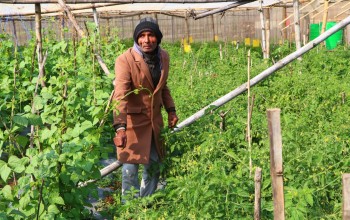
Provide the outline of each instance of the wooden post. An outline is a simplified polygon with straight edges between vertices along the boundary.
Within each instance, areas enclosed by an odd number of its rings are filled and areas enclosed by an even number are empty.
[[[324,0],[324,11],[322,25],[321,33],[324,33],[326,29],[326,25],[328,17],[328,10],[329,0]]]
[[[41,5],[37,3],[36,5],[35,3],[35,18],[36,24],[35,28],[36,32],[37,50],[38,61],[39,69],[40,83],[42,87],[43,87],[47,86],[45,84],[44,77],[45,75],[43,62],[42,45],[42,41],[41,22]]]
[[[301,40],[300,25],[300,21],[299,4],[299,0],[293,0],[294,18],[295,37],[296,50],[297,49],[298,51],[301,47]],[[298,59],[300,60],[299,57]]]
[[[261,47],[262,45],[263,58],[265,59],[267,58],[266,51],[266,41],[265,28],[265,24],[262,5],[263,4],[263,0],[259,0],[259,11],[258,9],[260,16],[260,20],[262,33],[261,40],[262,38],[262,42]]]
[[[341,219],[346,220],[350,220],[350,173],[346,173],[342,175],[343,199],[343,218]]]
[[[270,8],[267,8],[266,11],[266,40],[265,38],[266,44],[266,58],[268,59],[270,55]]]
[[[284,207],[283,181],[282,151],[282,141],[280,119],[280,109],[268,109],[267,112],[268,123],[270,143],[270,167],[272,182],[273,193],[274,209],[274,220],[285,220]]]
[[[254,211],[254,220],[260,220],[261,208],[261,191],[262,173],[262,169],[259,167],[257,167],[255,173],[254,182],[255,180],[255,194]]]

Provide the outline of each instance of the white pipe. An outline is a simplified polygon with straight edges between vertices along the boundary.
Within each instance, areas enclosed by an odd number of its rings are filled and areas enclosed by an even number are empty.
[[[253,86],[275,72],[291,62],[310,50],[325,40],[340,29],[344,28],[346,26],[350,23],[350,15],[348,17],[341,21],[337,24],[322,34],[318,37],[308,43],[298,50],[290,54],[272,66],[262,72],[250,80],[250,86]],[[180,123],[173,131],[178,131],[183,128],[193,123],[200,118],[206,114],[209,109],[213,110],[223,105],[237,96],[241,94],[247,90],[247,82],[238,87],[234,90],[218,99],[194,114]]]

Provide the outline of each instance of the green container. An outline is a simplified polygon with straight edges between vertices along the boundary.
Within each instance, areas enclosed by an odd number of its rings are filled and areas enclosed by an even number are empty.
[[[310,24],[310,36],[309,34],[310,41],[314,40],[316,38],[320,35],[322,24],[323,23],[320,23],[316,24]]]
[[[326,40],[326,47],[328,50],[332,50],[333,49],[338,45],[342,43],[343,34],[343,30],[341,29],[332,35],[328,38]],[[326,25],[326,30],[330,29],[331,28],[335,25],[336,25],[336,22],[328,22]]]
[[[342,43],[343,34],[343,30],[340,30],[338,31],[326,39],[326,47],[329,51],[330,50],[334,49],[337,45]],[[310,41],[313,40],[319,36],[321,32],[322,26],[322,22],[318,23],[312,24],[310,24],[310,36],[309,34]],[[326,27],[326,31],[335,25],[336,25],[336,22],[327,22]]]

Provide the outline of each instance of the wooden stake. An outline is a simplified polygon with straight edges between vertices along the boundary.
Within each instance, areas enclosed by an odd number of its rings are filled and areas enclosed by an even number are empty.
[[[222,60],[223,59],[222,46],[220,42],[219,47],[220,60]]]
[[[187,12],[185,12],[185,27],[186,31],[185,34],[186,32],[186,37],[185,37],[188,44],[189,44],[189,39],[190,33],[188,19]]]
[[[346,220],[350,220],[350,173],[346,173],[342,175],[343,199],[343,218],[341,219]]]
[[[255,173],[254,182],[255,180],[255,194],[254,211],[254,220],[260,220],[261,206],[261,191],[262,173],[262,169],[259,167],[257,167]]]
[[[285,220],[284,207],[283,181],[282,151],[282,141],[280,119],[280,109],[268,109],[267,112],[268,123],[270,143],[270,167],[272,182],[273,193],[274,209],[274,220]]]

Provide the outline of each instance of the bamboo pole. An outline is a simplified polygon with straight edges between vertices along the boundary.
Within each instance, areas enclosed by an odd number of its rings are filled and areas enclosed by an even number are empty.
[[[189,44],[189,38],[190,34],[189,25],[187,13],[187,10],[185,13],[185,31],[186,37],[185,37],[188,44]]]
[[[286,17],[287,15],[287,11],[286,7],[283,7],[283,15],[284,19],[282,20],[284,20],[283,25],[284,25],[282,29],[281,29],[283,41],[287,39],[287,29],[286,31],[287,25],[287,21]]]
[[[261,208],[261,191],[262,173],[262,169],[259,167],[257,167],[255,171],[255,175],[254,179],[255,183],[255,193],[254,210],[254,220],[260,220]]]
[[[116,161],[111,164],[100,170],[100,173],[101,177],[99,178],[102,178],[106,176],[115,170],[121,167],[122,165],[122,163],[121,162],[117,160],[118,161]],[[78,187],[83,187],[90,183],[96,182],[99,179],[93,179],[95,180],[90,180],[80,183],[78,183]]]
[[[342,209],[343,215],[342,219],[345,220],[350,220],[350,173],[346,173],[342,175],[342,188],[343,200],[343,204]]]
[[[299,57],[315,47],[330,36],[350,23],[350,15],[348,17],[341,21],[337,24],[313,40],[308,43],[304,46],[298,50],[290,54],[279,61],[250,80],[250,86],[254,86],[259,82],[263,80],[288,64]],[[213,110],[223,105],[242,93],[246,91],[247,87],[247,83],[246,82],[232,91],[213,102],[200,110],[180,123],[178,125],[173,131],[178,131],[182,128],[191,124],[206,114],[208,109],[212,109]]]
[[[268,59],[270,56],[270,8],[267,8],[266,11],[266,24],[265,22],[266,26],[266,58]]]
[[[319,5],[321,6],[318,6],[315,10],[311,11],[306,14],[302,16],[301,16],[299,20],[301,20],[312,13],[316,10],[318,9],[323,5]],[[282,31],[289,27],[289,25],[284,27],[280,30]]]
[[[85,32],[81,28],[78,23],[73,14],[71,13],[64,0],[58,0],[59,3],[62,8],[65,12],[72,23],[73,25],[80,37],[85,38],[86,36]],[[110,73],[106,65],[101,57],[98,52],[99,51],[94,51],[94,55],[95,55],[97,59],[99,64],[103,70],[106,75],[109,75]]]
[[[187,3],[201,3],[222,2],[231,2],[231,0],[66,0],[67,5],[68,4],[89,3],[120,3],[124,4],[143,3],[182,3],[180,4]],[[0,0],[0,3],[19,4],[26,4],[45,3],[57,3],[57,0]]]
[[[280,109],[268,109],[267,112],[268,123],[270,144],[270,169],[272,181],[273,194],[274,212],[274,220],[285,220],[284,205],[283,182],[283,178],[282,141],[280,119]]]
[[[266,47],[266,38],[265,27],[265,23],[263,11],[262,4],[263,4],[263,0],[259,0],[259,9],[258,9],[260,16],[261,30],[262,34],[261,39],[262,37],[262,44],[263,58],[265,59],[267,58]]]
[[[65,0],[57,0],[59,4],[66,14],[69,19],[70,20],[77,31],[80,37],[84,38],[85,37],[85,33],[84,32],[80,27],[74,16],[68,7],[65,2]]]
[[[93,16],[96,27],[96,29],[97,33],[101,32],[99,30],[99,24],[98,15],[96,7],[94,7],[92,8],[93,12]]]
[[[328,4],[327,7],[324,5],[324,9],[318,12],[311,17],[314,18],[318,15],[323,12],[326,13],[327,13],[327,18],[328,16],[329,9],[342,2],[342,0],[340,0],[336,2],[330,5],[329,6],[329,1],[327,4]],[[326,4],[326,0],[325,3]]]
[[[281,25],[287,20],[293,16],[295,14],[290,14],[289,16],[282,20],[279,24],[280,25]],[[315,0],[313,0],[311,1],[305,5],[301,8],[300,7],[300,11],[301,11],[308,6],[312,4]]]
[[[298,51],[301,47],[301,40],[300,25],[300,21],[299,4],[299,0],[293,0],[294,18],[295,37],[296,48]],[[300,61],[300,58],[299,59]]]
[[[248,0],[244,0],[242,1],[238,1],[240,2],[233,3],[224,7],[212,10],[199,14],[198,15],[194,13],[193,16],[195,20],[206,17],[207,16],[222,12],[232,8],[238,7],[238,6],[246,4],[253,1]]]
[[[251,98],[250,91],[250,72],[251,60],[250,49],[248,50],[247,61],[248,59],[247,66],[247,139],[248,143],[249,161],[250,175],[251,177],[252,169],[252,159],[251,154],[252,156],[251,138],[250,129],[251,131],[250,124],[251,126],[250,113],[250,102]]]
[[[337,14],[335,17],[336,18],[343,14],[349,10],[350,10],[350,7],[346,9]],[[350,4],[350,1],[349,3],[346,5]]]
[[[222,46],[221,42],[219,45],[219,49],[220,59],[221,61],[223,59]]]
[[[22,13],[17,11],[14,12],[12,12],[1,14],[2,17],[6,17],[19,16],[23,17],[24,16],[32,16],[36,14],[31,12],[26,12]],[[90,5],[88,6],[75,6],[70,8],[71,11],[82,10],[86,9],[90,9],[93,7]],[[46,9],[40,13],[43,15],[53,13],[57,13],[61,12],[61,10],[55,9]],[[97,8],[110,6],[119,5],[115,3],[111,3],[109,4],[99,4],[95,6]],[[53,3],[57,3],[57,0],[56,1]],[[2,1],[0,0],[0,4]],[[44,3],[46,3],[45,1]]]
[[[326,25],[328,18],[328,10],[329,0],[325,0],[324,3],[324,12],[322,21],[323,23],[322,22],[321,34],[322,32],[323,34],[326,29]]]
[[[212,31],[213,37],[212,35],[213,38],[214,43],[215,41],[215,29],[214,16],[213,15],[209,16],[211,17]]]
[[[19,43],[17,33],[16,27],[15,20],[12,19],[13,33],[15,41],[16,47],[20,46],[19,45]]]
[[[61,42],[64,38],[64,17],[62,14],[60,17],[59,15],[60,21],[60,34]]]
[[[40,4],[35,4],[35,8],[36,16],[35,15],[36,24],[35,28],[36,32],[37,50],[38,62],[39,67],[40,83],[42,87],[46,87],[44,79],[45,75],[43,62],[42,45],[41,19],[41,8]]]

